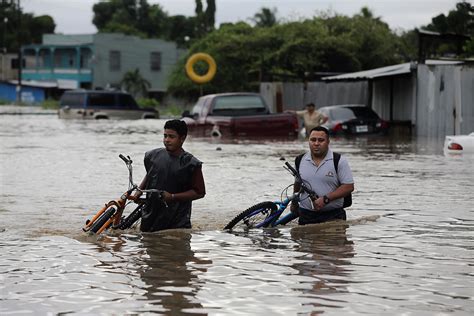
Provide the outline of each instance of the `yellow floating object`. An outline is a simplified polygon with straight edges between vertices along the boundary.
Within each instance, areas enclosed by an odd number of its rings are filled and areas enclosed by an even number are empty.
[[[191,56],[187,61],[185,66],[186,72],[190,79],[195,82],[201,84],[211,81],[215,75],[217,67],[215,62],[213,58],[209,54],[203,53],[196,53]],[[202,61],[208,63],[208,69],[207,73],[203,75],[199,75],[195,73],[194,68],[195,62]]]

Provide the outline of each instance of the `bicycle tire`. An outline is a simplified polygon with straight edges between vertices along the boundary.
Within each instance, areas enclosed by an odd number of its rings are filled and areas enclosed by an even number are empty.
[[[274,202],[266,201],[267,202],[262,202],[250,207],[238,215],[227,224],[224,229],[232,229],[240,224],[246,229],[255,228],[256,224],[260,224],[270,213],[277,210],[278,208]]]
[[[113,207],[111,207],[104,212],[91,226],[90,230],[89,231],[95,234],[114,214],[116,211],[117,210]],[[106,230],[108,228],[107,226]]]
[[[124,218],[118,226],[117,229],[123,230],[131,228],[136,221],[142,216],[142,208],[145,206],[143,205],[139,205],[136,209],[125,218]]]

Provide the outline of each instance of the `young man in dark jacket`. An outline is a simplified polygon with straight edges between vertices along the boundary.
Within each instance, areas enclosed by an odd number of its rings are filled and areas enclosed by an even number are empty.
[[[202,162],[182,148],[187,135],[187,126],[185,122],[180,120],[170,120],[165,123],[163,143],[165,147],[154,149],[145,153],[144,164],[147,173],[140,185],[140,189],[155,189],[164,191],[161,200],[156,192],[147,196],[147,202],[142,212],[141,231],[150,232],[174,228],[191,228],[191,217],[192,201],[205,197],[205,186],[202,171]]]

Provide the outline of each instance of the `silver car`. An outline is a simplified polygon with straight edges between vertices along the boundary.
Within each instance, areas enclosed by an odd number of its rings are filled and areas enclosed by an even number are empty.
[[[158,112],[153,109],[141,109],[131,95],[127,93],[118,91],[82,90],[71,90],[64,93],[60,100],[60,108],[58,112],[59,118],[66,119],[138,119],[159,118]]]

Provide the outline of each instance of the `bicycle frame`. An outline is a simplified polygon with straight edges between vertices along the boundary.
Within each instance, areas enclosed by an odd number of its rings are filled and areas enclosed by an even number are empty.
[[[283,222],[287,220],[293,220],[293,219],[297,217],[297,216],[292,213],[290,213],[286,215],[282,218],[280,218],[281,215],[286,209],[292,200],[296,198],[297,194],[295,194],[291,197],[288,197],[282,201],[274,201],[274,202],[278,207],[278,209],[267,217],[262,223],[258,224],[255,228],[270,227],[274,227],[281,224]],[[260,211],[255,211],[254,213],[249,215],[249,217],[250,217],[258,213]],[[295,217],[291,219],[290,219],[291,217]]]
[[[129,171],[129,188],[118,199],[110,201],[103,206],[91,219],[86,221],[86,225],[81,229],[85,232],[100,234],[110,227],[115,228],[119,228],[122,219],[122,215],[126,206],[128,205],[129,201],[133,201],[139,204],[143,204],[144,199],[137,200],[132,197],[132,193],[138,191],[144,193],[150,192],[151,193],[159,193],[161,198],[162,192],[154,189],[148,190],[141,190],[137,185],[133,183],[133,176],[132,161],[129,156],[126,157],[121,154],[119,156],[125,163]]]
[[[231,229],[240,222],[245,224],[247,227],[256,228],[274,227],[279,225],[283,225],[298,217],[297,215],[290,213],[282,217],[281,215],[292,201],[298,201],[302,193],[305,192],[309,195],[311,199],[316,199],[317,195],[301,178],[298,171],[291,166],[287,161],[285,167],[295,178],[297,182],[301,184],[299,191],[279,201],[269,202],[262,202],[251,207],[238,215],[226,225],[225,229]],[[264,219],[260,219],[257,221],[252,220],[259,216],[259,214],[264,215]]]

